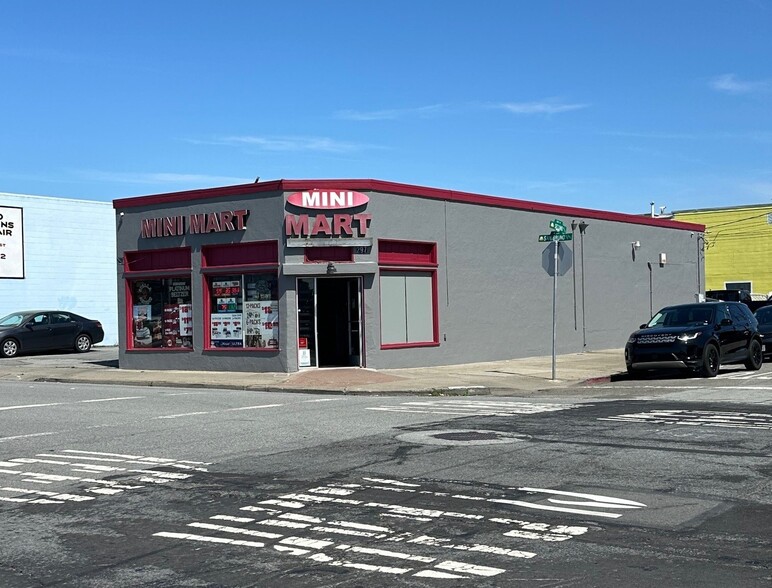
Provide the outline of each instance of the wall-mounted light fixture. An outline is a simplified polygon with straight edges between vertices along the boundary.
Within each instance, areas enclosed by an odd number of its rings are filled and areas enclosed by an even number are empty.
[[[326,272],[328,274],[335,274],[337,270],[333,262],[328,262]]]
[[[635,242],[631,242],[631,248],[632,260],[635,261],[636,255],[637,250],[640,249],[641,245],[640,241],[633,241]]]

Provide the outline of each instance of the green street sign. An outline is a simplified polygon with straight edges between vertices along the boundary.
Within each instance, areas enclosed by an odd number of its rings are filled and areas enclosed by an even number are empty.
[[[563,222],[558,219],[553,219],[555,220],[550,221],[549,225],[551,229],[556,232],[561,233],[566,233],[566,227]]]
[[[573,236],[572,233],[565,233],[553,232],[549,234],[543,234],[538,236],[538,242],[566,241],[572,240]]]

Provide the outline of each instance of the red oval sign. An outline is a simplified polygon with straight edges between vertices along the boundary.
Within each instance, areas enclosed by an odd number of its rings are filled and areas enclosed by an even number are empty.
[[[347,190],[312,190],[306,191],[296,192],[289,195],[287,201],[291,204],[298,207],[312,209],[345,209],[352,208],[364,205],[369,202],[369,197],[363,193]]]

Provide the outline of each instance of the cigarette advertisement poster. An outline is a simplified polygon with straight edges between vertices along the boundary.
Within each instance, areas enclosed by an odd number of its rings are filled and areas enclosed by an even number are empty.
[[[278,348],[279,327],[278,316],[278,301],[249,301],[244,303],[246,318],[246,334],[247,338],[246,347],[269,348]]]
[[[184,337],[192,337],[193,331],[192,304],[179,304],[180,330],[180,334]]]
[[[191,296],[191,284],[189,280],[178,280],[172,279],[169,283],[168,288],[169,298],[170,302],[181,304],[190,302]]]
[[[211,315],[210,332],[213,347],[243,347],[243,334],[242,313],[219,313]]]
[[[234,281],[216,281],[212,282],[212,285],[215,297],[237,297],[241,295],[241,282],[238,280]]]

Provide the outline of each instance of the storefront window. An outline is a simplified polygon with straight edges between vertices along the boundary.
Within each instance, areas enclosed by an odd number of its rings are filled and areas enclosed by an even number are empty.
[[[437,265],[437,243],[388,240],[378,240],[378,258],[381,271],[380,280],[381,306],[381,337],[382,347],[387,348],[433,345],[438,345],[437,285],[436,281]]]
[[[191,295],[191,279],[184,277],[174,278],[137,280],[130,282],[132,302],[132,348],[138,349],[147,348],[192,348],[193,329]]]
[[[210,297],[210,343],[213,348],[278,349],[279,340],[278,281],[276,273],[257,273],[210,276],[208,280]]]
[[[434,341],[434,334],[432,282],[432,275],[428,273],[408,272],[384,272],[381,276],[381,317],[382,343],[386,345],[430,342]]]

